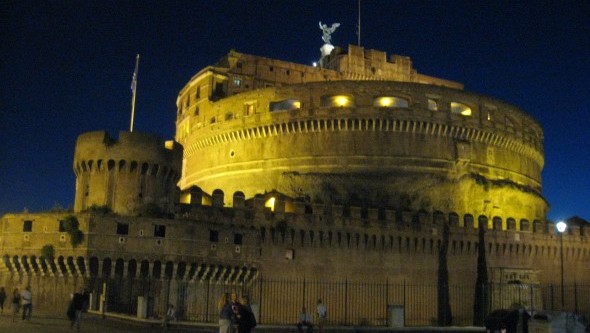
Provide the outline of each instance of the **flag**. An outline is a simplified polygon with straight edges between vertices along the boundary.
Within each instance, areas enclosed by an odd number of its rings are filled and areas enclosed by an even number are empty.
[[[136,58],[136,63],[134,72],[132,78],[131,87],[130,87],[133,94],[135,94],[136,93],[137,83],[138,70],[139,54],[138,54]]]

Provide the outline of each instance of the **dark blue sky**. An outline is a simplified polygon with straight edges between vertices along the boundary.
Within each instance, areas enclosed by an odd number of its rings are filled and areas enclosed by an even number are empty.
[[[65,208],[73,206],[75,179],[72,169],[75,140],[83,131],[106,130],[113,134],[129,128],[131,96],[130,85],[136,52],[141,54],[135,126],[136,131],[155,133],[166,139],[173,139],[176,94],[198,70],[217,61],[230,50],[309,64],[317,59],[322,42],[318,22],[340,22],[341,26],[333,35],[333,45],[356,44],[357,1],[285,0],[261,1],[9,1],[0,3],[0,213],[47,210],[58,204]],[[493,96],[522,108],[541,123],[545,136],[544,194],[550,204],[549,218],[556,220],[576,215],[590,220],[590,116],[590,1],[472,1],[364,0],[362,4],[362,43],[364,47],[410,56],[418,72],[465,83],[466,90]]]

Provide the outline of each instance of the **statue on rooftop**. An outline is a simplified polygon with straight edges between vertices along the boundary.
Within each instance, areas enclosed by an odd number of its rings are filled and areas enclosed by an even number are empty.
[[[322,40],[327,44],[331,44],[331,35],[340,25],[340,23],[333,23],[331,27],[329,27],[325,24],[322,24],[320,20],[319,25],[320,28],[323,32]]]

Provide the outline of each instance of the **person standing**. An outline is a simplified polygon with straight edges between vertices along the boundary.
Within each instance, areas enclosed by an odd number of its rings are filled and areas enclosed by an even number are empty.
[[[231,321],[233,314],[232,307],[228,293],[223,293],[218,302],[219,320],[219,333],[231,333],[231,327],[232,329]]]
[[[303,333],[303,328],[306,327],[306,332],[308,333],[312,333],[313,331],[312,317],[311,316],[306,310],[305,306],[303,307],[302,308],[301,312],[299,315],[299,321],[296,326],[297,326],[298,330],[299,333]]]
[[[171,321],[175,321],[176,319],[175,311],[174,306],[173,304],[168,304],[168,306],[166,314],[164,319],[163,326],[164,328],[168,328],[169,326],[169,322]]]
[[[22,320],[26,320],[24,319],[30,320],[32,313],[32,295],[30,286],[28,286],[22,291],[21,295],[23,312],[22,313]]]
[[[320,298],[319,300],[318,298],[317,307],[318,323],[319,333],[323,333],[324,331],[324,325],[326,324],[327,318],[327,309],[325,305]]]
[[[232,332],[237,332],[238,330],[238,318],[241,306],[241,304],[239,303],[237,294],[233,291],[230,295],[230,299],[231,307],[233,314],[231,318],[232,330]]]
[[[11,309],[13,314],[12,316],[12,320],[14,323],[16,316],[16,315],[19,311],[20,306],[21,296],[19,291],[17,287],[13,291],[11,305]]]
[[[241,304],[239,308],[238,319],[238,333],[250,333],[253,328],[257,325],[256,320],[251,308],[248,296],[243,295],[240,299]]]
[[[5,287],[0,287],[0,314],[2,314],[3,313],[4,305],[6,297]]]

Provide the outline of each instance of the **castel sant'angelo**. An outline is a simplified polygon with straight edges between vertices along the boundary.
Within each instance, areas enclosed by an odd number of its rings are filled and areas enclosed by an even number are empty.
[[[466,91],[461,83],[422,74],[415,69],[410,58],[352,45],[344,48],[331,45],[329,32],[324,29],[324,43],[318,65],[310,66],[231,51],[218,62],[199,71],[183,87],[177,97],[176,134],[174,141],[165,141],[153,135],[122,131],[116,139],[103,132],[82,133],[77,140],[73,164],[76,180],[74,212],[21,213],[2,216],[0,278],[4,285],[31,283],[40,278],[82,278],[125,276],[178,279],[195,283],[214,282],[219,286],[253,282],[260,278],[326,280],[411,282],[436,285],[443,226],[449,225],[448,261],[449,283],[474,286],[477,272],[478,228],[486,228],[487,268],[490,282],[547,285],[559,283],[559,238],[552,224],[546,222],[547,203],[542,194],[541,173],[544,165],[543,132],[538,122],[519,108],[488,96]],[[567,285],[590,283],[590,248],[582,227],[570,226],[563,238]],[[73,247],[71,227],[66,225],[73,215],[84,238]],[[50,244],[55,253],[51,258],[41,252]]]

